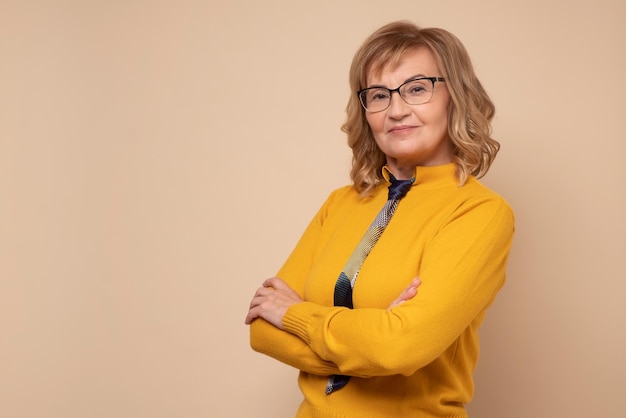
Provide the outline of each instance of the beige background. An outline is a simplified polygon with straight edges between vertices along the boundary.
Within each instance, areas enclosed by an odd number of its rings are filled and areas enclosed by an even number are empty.
[[[407,18],[426,26],[441,26],[460,36],[470,52],[478,73],[498,107],[494,133],[503,149],[485,182],[507,198],[517,213],[517,233],[509,268],[508,282],[482,328],[483,352],[476,375],[477,393],[470,410],[476,418],[625,417],[626,287],[625,165],[626,57],[626,3],[620,0],[572,1],[324,1],[60,1],[0,0],[0,416],[9,418],[54,417],[249,417],[272,418],[292,416],[299,400],[294,371],[249,349],[244,318],[249,299],[261,280],[274,274],[329,191],[348,182],[350,155],[340,128],[347,96],[347,71],[353,52],[371,31],[392,19]]]

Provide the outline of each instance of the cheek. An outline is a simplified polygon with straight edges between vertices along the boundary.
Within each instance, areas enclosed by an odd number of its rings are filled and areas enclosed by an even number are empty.
[[[420,115],[423,122],[424,122],[438,129],[447,129],[448,118],[447,109],[445,108],[437,108],[433,109],[429,109],[433,111],[424,113]]]
[[[380,113],[371,114],[373,113],[366,113],[366,120],[373,134],[377,134],[381,131],[382,131],[384,123],[384,118],[383,116],[382,118]]]

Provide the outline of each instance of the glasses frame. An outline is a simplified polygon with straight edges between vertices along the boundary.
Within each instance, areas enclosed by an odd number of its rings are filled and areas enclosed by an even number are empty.
[[[438,82],[444,82],[446,81],[444,77],[418,77],[407,80],[395,89],[391,89],[384,87],[378,86],[365,88],[357,91],[357,96],[362,106],[366,112],[377,113],[388,109],[391,104],[392,96],[395,91],[408,105],[415,105],[408,102],[407,101],[400,91],[401,88],[407,84],[416,81],[423,80],[427,80],[431,81],[432,85],[431,97],[425,102],[418,104],[419,105],[427,103],[431,100],[434,93],[435,83]],[[387,90],[389,93],[389,99],[388,103],[386,107],[382,109],[374,111],[368,110],[364,102],[362,93],[363,93],[369,90],[374,90],[376,89]]]

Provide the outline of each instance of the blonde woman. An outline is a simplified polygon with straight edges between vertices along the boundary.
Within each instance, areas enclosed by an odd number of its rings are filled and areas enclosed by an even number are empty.
[[[350,72],[351,93],[347,107],[347,119],[343,127],[353,152],[352,183],[331,193],[276,276],[264,281],[253,297],[246,319],[253,349],[299,369],[299,385],[304,397],[296,417],[467,417],[464,407],[473,396],[473,372],[479,355],[478,328],[504,282],[506,264],[514,232],[514,216],[507,202],[476,180],[487,172],[500,147],[490,135],[494,106],[476,76],[465,48],[453,34],[438,28],[420,28],[408,21],[388,23],[367,38],[354,57]]]

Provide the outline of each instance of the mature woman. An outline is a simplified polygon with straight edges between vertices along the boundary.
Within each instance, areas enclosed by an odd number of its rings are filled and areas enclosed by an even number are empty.
[[[433,28],[421,29],[408,22],[393,22],[374,32],[355,54],[350,71],[351,94],[347,108],[347,120],[343,127],[353,152],[352,184],[334,191],[319,210],[277,276],[266,280],[254,295],[245,323],[250,324],[252,348],[300,370],[299,383],[304,399],[296,416],[302,417],[466,417],[464,405],[471,401],[473,390],[472,374],[478,358],[478,330],[486,311],[505,281],[505,269],[514,229],[513,212],[502,198],[476,180],[487,172],[500,146],[490,135],[494,107],[475,74],[465,48],[455,36],[444,30]]]

